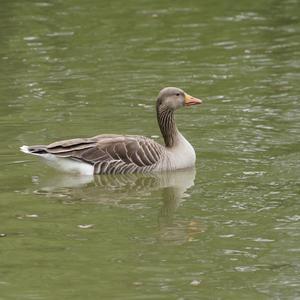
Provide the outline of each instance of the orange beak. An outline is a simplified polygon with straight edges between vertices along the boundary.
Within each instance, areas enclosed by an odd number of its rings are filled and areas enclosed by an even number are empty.
[[[202,100],[199,99],[194,97],[187,94],[185,94],[185,104],[186,106],[190,106],[200,104],[202,103]]]

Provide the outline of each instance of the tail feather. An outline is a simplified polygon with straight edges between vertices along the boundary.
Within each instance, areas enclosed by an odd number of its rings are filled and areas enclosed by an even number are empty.
[[[28,146],[24,145],[20,147],[20,151],[25,152],[23,153],[35,155],[47,154],[47,153],[46,149],[42,146]]]
[[[30,154],[29,147],[25,145],[24,145],[20,147],[20,151],[21,151],[25,153]]]
[[[25,152],[23,153],[34,155],[43,158],[47,164],[63,171],[68,172],[75,173],[79,173],[85,175],[93,175],[94,171],[94,166],[90,164],[83,161],[80,162],[68,157],[63,157],[47,152],[47,146],[43,145],[29,146],[24,145],[20,147],[20,151]]]

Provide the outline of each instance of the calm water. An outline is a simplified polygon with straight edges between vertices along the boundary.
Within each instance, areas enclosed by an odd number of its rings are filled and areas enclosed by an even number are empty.
[[[0,181],[0,299],[296,299],[300,299],[300,212],[299,208],[300,148],[299,67],[300,50],[299,30],[300,8],[298,0],[268,1],[145,1],[8,1],[1,1],[0,14]],[[35,159],[18,152],[18,146],[25,144],[49,143],[58,139],[91,136],[102,133],[121,133],[151,136],[159,135],[154,112],[155,97],[161,88],[169,85],[181,87],[191,94],[204,100],[204,106],[181,110],[177,115],[178,126],[195,147],[197,154],[196,169],[168,174],[136,176],[76,177],[57,173]]]

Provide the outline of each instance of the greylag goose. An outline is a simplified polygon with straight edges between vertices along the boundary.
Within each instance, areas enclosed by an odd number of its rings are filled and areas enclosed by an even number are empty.
[[[23,146],[19,149],[25,153],[35,155],[45,159],[47,163],[57,168],[67,172],[79,173],[84,175],[101,174],[134,173],[143,173],[155,171],[165,171],[188,168],[194,166],[196,157],[194,149],[178,130],[175,123],[174,113],[179,107],[201,104],[201,100],[189,95],[179,88],[171,87],[166,87],[159,92],[156,104],[157,120],[166,146],[164,146],[147,137],[130,135],[100,135],[89,138],[79,138],[54,142],[48,145]]]

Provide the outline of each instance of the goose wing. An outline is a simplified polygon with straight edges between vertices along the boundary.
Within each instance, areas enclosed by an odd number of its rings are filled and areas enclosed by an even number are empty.
[[[58,157],[62,157],[72,159],[93,165],[94,165],[94,174],[104,174],[127,173],[150,171],[158,164],[164,153],[164,147],[152,140],[141,136],[105,135],[101,135],[90,138],[80,138],[56,142],[46,146],[35,146],[29,147],[29,151],[33,154],[52,154]]]

